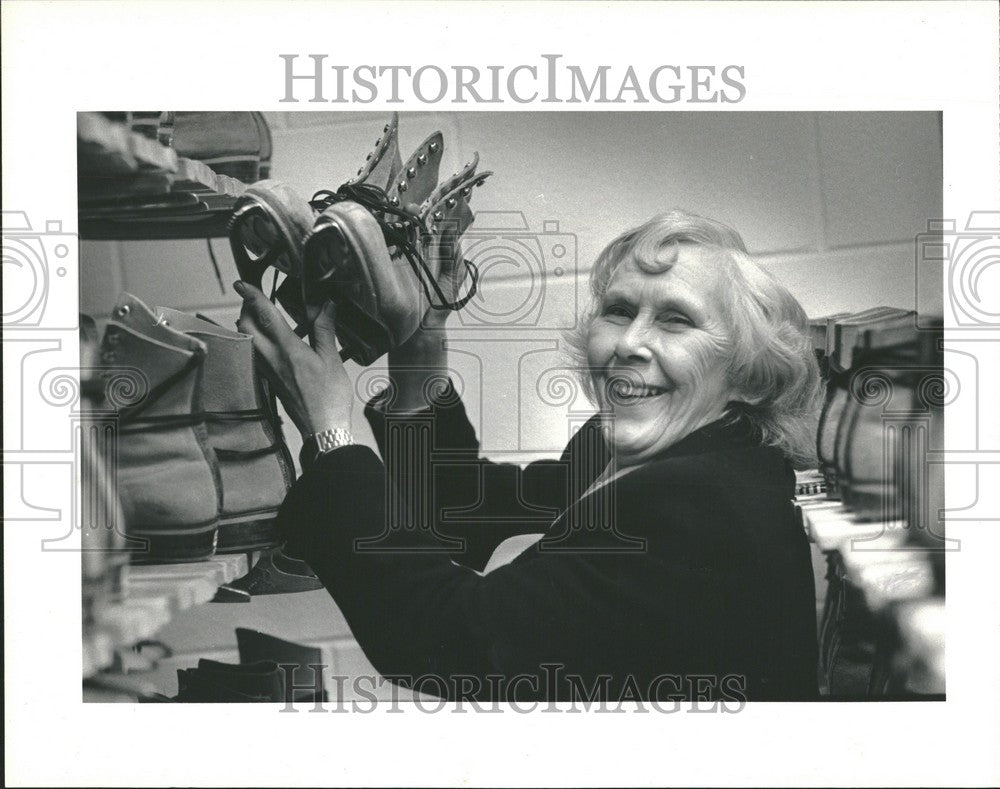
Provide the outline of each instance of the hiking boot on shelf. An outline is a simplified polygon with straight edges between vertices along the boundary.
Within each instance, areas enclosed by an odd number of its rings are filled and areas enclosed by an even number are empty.
[[[136,297],[126,293],[119,298],[104,332],[101,348],[103,375],[110,379],[104,395],[107,407],[118,414],[116,481],[127,533],[143,545],[133,549],[133,562],[184,562],[208,558],[215,552],[221,500],[214,455],[210,447],[204,416],[194,407],[207,351],[206,344],[167,325]]]
[[[217,553],[247,552],[276,546],[278,542],[274,519],[294,478],[293,462],[282,436],[273,399],[266,393],[264,382],[257,370],[251,336],[221,327],[205,319],[159,306],[156,311],[165,324],[203,343],[207,349],[194,399],[194,411],[204,416],[210,446],[218,465],[222,496]]]
[[[269,177],[272,147],[270,130],[262,112],[237,112],[178,112],[166,113],[173,121],[171,145],[179,156],[203,162],[216,173],[234,178],[248,185]]]

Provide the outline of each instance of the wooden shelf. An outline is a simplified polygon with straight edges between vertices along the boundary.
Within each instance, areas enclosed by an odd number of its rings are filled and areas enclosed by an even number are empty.
[[[132,565],[122,568],[120,597],[96,602],[93,611],[93,624],[84,628],[83,651],[83,675],[85,679],[112,665],[116,651],[152,637],[178,613],[211,601],[218,587],[245,575],[249,569],[247,554],[218,555],[203,562],[165,565]]]
[[[848,582],[862,592],[865,606],[871,614],[893,623],[891,627],[905,648],[896,652],[896,659],[913,660],[915,668],[907,668],[907,674],[917,678],[916,685],[920,692],[930,695],[944,695],[945,683],[944,663],[945,623],[942,614],[944,598],[935,594],[934,570],[929,554],[918,546],[907,545],[907,529],[904,521],[876,522],[861,521],[840,502],[827,500],[823,494],[799,498],[796,502],[807,535],[820,550],[833,557]]]

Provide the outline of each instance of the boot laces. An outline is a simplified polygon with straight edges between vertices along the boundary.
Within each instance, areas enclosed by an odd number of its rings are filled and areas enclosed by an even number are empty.
[[[361,183],[357,184],[344,183],[335,192],[327,189],[317,191],[310,202],[311,209],[320,212],[339,202],[350,201],[360,204],[370,212],[379,225],[388,246],[399,250],[406,259],[421,285],[430,306],[435,310],[456,311],[464,307],[477,291],[479,273],[477,267],[467,259],[462,260],[472,279],[468,293],[457,301],[450,301],[439,285],[419,249],[421,227],[417,217],[390,203],[386,191],[372,184]],[[432,289],[440,302],[436,304],[430,290]]]

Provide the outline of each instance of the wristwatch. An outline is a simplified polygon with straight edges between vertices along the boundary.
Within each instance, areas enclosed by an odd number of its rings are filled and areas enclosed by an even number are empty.
[[[300,463],[303,469],[313,464],[319,457],[332,451],[337,448],[355,444],[354,440],[350,432],[344,428],[329,428],[305,437],[300,455]]]

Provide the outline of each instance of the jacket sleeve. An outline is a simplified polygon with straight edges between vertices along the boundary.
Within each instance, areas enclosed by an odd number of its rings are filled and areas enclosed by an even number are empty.
[[[451,384],[426,410],[397,415],[386,409],[387,393],[375,397],[365,409],[396,498],[390,505],[390,514],[405,510],[434,525],[434,531],[451,550],[451,558],[480,571],[498,544],[509,537],[520,534],[544,532],[575,496],[597,475],[579,474],[579,464],[570,461],[574,453],[568,449],[559,460],[540,460],[525,466],[493,462],[481,456],[479,442],[461,401]]]
[[[635,663],[637,653],[656,655],[663,670],[682,665],[690,636],[696,632],[703,643],[708,629],[705,612],[714,606],[715,580],[698,567],[665,567],[655,555],[595,555],[584,552],[534,553],[485,576],[452,562],[446,554],[434,552],[439,542],[424,529],[385,529],[385,469],[375,454],[366,447],[350,446],[325,455],[292,487],[278,518],[290,550],[307,560],[343,611],[361,647],[377,669],[387,677],[430,675],[443,678],[465,677],[484,688],[492,676],[537,675],[545,664],[569,666],[585,676]],[[594,633],[600,633],[600,643],[622,651],[617,656],[595,646]],[[658,640],[666,638],[670,645],[666,652]],[[453,696],[451,687],[435,693]]]

